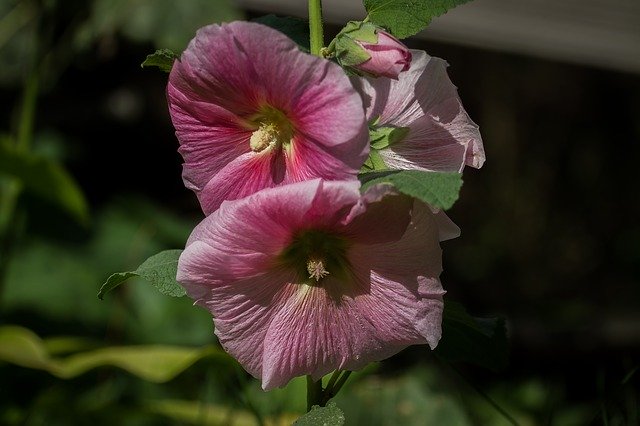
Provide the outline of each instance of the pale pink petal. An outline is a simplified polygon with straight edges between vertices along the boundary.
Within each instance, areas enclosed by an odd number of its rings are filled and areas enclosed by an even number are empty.
[[[335,369],[358,370],[371,361],[382,360],[413,344],[436,345],[441,334],[442,300],[443,291],[438,278],[441,270],[440,237],[451,232],[451,225],[441,213],[417,202],[412,205],[387,185],[375,186],[363,196],[359,196],[357,183],[313,180],[260,191],[240,200],[225,202],[195,229],[179,261],[177,278],[193,299],[213,314],[218,336],[224,348],[252,374],[262,380],[264,389],[283,386],[294,376],[308,374],[317,379]],[[326,265],[344,265],[344,270],[332,270],[317,283],[299,271],[298,266],[284,262],[282,256],[302,230],[320,230],[345,240],[344,262]],[[393,232],[375,230],[385,225],[385,212],[387,221],[403,223],[404,230],[388,223]]]
[[[391,184],[379,184],[368,188],[359,201],[353,208],[344,222],[346,226],[343,231],[351,240],[361,244],[373,244],[398,240],[405,232],[411,218],[410,212],[413,202],[412,198],[398,193]]]
[[[485,158],[481,137],[477,125],[471,120],[462,106],[456,88],[451,82],[446,73],[447,63],[442,59],[431,57],[420,51],[413,51],[413,60],[410,69],[400,75],[398,80],[374,79],[362,78],[353,82],[360,88],[367,111],[367,120],[378,119],[378,126],[406,127],[411,129],[405,139],[387,148],[380,151],[387,166],[397,169],[413,169],[429,171],[450,171],[461,172],[466,165],[478,168],[482,166]]]
[[[283,386],[293,377],[308,374],[317,379],[336,369],[358,370],[371,362],[382,360],[413,344],[429,344],[433,349],[440,339],[444,292],[438,278],[441,268],[437,221],[425,205],[415,205],[413,212],[413,218],[403,237],[394,243],[376,244],[356,244],[349,250],[348,259],[353,268],[353,282],[345,283],[330,277],[322,283],[322,287],[301,285],[274,317],[265,336],[262,380],[264,389]]]

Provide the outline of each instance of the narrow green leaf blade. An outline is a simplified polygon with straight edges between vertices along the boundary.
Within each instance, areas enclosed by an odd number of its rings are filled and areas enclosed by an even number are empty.
[[[440,16],[450,9],[467,2],[471,0],[364,0],[364,4],[371,22],[385,28],[395,36],[402,39],[415,34],[426,28],[434,17]]]
[[[448,173],[428,172],[412,170],[406,170],[402,171],[388,171],[369,173],[364,173],[359,176],[362,183],[362,192],[373,185],[383,183],[389,183],[395,186],[397,190],[404,194],[414,197],[434,207],[440,208],[445,210],[450,208],[458,198],[459,192],[462,185],[462,178],[460,173]]]
[[[135,277],[139,277],[144,279],[153,285],[160,293],[174,297],[181,297],[185,295],[186,291],[176,280],[178,261],[182,250],[176,249],[163,251],[149,258],[144,262],[134,271],[115,273],[111,275],[101,287],[98,294],[98,298],[102,300],[104,295],[120,285],[130,278]]]
[[[212,346],[198,348],[158,345],[134,346],[109,347],[81,353],[70,356],[58,362],[58,369],[54,374],[62,378],[70,378],[78,376],[90,370],[104,366],[114,366],[122,369],[144,380],[157,383],[169,381],[182,372],[186,370],[198,360],[206,356],[212,356],[224,360],[229,356],[220,349]]]
[[[49,344],[30,330],[19,326],[2,326],[0,330],[0,361],[9,362],[22,367],[46,371],[59,378],[68,379],[76,377],[98,367],[115,366],[145,380],[158,383],[169,381],[204,357],[212,357],[218,362],[230,365],[236,362],[220,348],[212,345],[199,348],[163,345],[107,347],[78,353],[64,358],[54,358],[47,351]]]
[[[3,138],[0,142],[0,175],[8,175],[19,180],[25,189],[42,198],[57,205],[82,223],[87,223],[89,215],[88,206],[80,187],[62,165],[55,161],[27,152],[23,152],[15,148],[14,144],[7,138]]]
[[[304,20],[292,17],[280,17],[273,14],[269,14],[255,19],[253,21],[270,27],[283,33],[293,40],[304,51],[308,53],[310,49],[309,24]]]
[[[173,64],[175,60],[179,59],[179,55],[178,55],[169,49],[160,49],[151,54],[148,55],[141,65],[142,68],[156,67],[165,72],[168,73],[172,70]]]
[[[472,363],[496,371],[502,370],[507,366],[509,350],[504,318],[475,318],[469,315],[461,304],[446,300],[443,317],[443,327],[442,338],[435,350],[435,354],[441,358],[451,362],[456,362],[460,361]]]
[[[315,406],[306,414],[297,419],[294,423],[294,425],[301,426],[324,426],[328,425],[335,426],[341,426],[345,424],[345,416],[341,409],[340,410],[335,403],[331,402],[324,407]]]

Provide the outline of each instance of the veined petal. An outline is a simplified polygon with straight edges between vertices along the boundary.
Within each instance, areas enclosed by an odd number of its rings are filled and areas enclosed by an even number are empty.
[[[339,66],[325,59],[301,52],[293,41],[278,31],[257,23],[235,22],[229,24],[211,25],[200,29],[171,71],[167,92],[172,119],[184,159],[183,178],[187,187],[197,192],[206,214],[211,213],[226,199],[236,199],[261,189],[312,178],[337,179],[355,179],[359,169],[368,154],[368,133],[361,98]],[[262,135],[264,142],[271,141],[279,155],[262,152],[263,146],[251,146],[252,135],[264,126],[272,133]],[[311,158],[292,157],[289,153],[311,153]]]
[[[352,79],[362,93],[368,120],[377,120],[377,126],[409,127],[409,132],[404,139],[380,151],[387,166],[398,169],[412,169],[432,171],[450,171],[461,172],[466,165],[478,168],[484,163],[485,155],[478,127],[470,118],[462,106],[456,88],[451,82],[446,73],[447,63],[442,59],[431,57],[421,51],[412,51],[413,57],[411,67],[407,72],[401,73],[398,80],[360,78],[359,80]]]

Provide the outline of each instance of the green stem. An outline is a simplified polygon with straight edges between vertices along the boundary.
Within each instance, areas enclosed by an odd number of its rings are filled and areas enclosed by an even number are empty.
[[[321,56],[321,50],[324,46],[323,22],[322,19],[322,7],[321,0],[309,0],[308,4],[309,12],[310,45],[310,52],[314,55]]]
[[[314,381],[310,375],[307,375],[307,411],[310,411],[314,405],[323,405],[322,401],[323,397],[322,380]]]
[[[341,377],[340,377],[331,391],[332,397],[336,395],[340,390],[347,380],[352,372],[350,371],[343,371],[343,373]]]
[[[17,228],[17,204],[22,188],[21,182],[9,177],[0,188],[0,296],[1,298],[10,253],[18,235]],[[34,67],[27,78],[25,84],[19,111],[15,143],[16,149],[25,152],[29,150],[32,141],[39,82],[38,68]]]

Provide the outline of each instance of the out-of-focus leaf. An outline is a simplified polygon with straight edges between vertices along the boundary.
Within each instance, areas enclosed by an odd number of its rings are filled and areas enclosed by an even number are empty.
[[[213,346],[207,346],[200,348],[193,348],[163,345],[149,346],[131,346],[109,347],[78,353],[62,358],[52,358],[46,349],[47,344],[30,330],[17,326],[2,326],[0,330],[0,361],[9,362],[24,367],[47,371],[53,375],[65,379],[73,378],[95,368],[105,366],[116,366],[142,379],[157,383],[169,381],[187,369],[197,361],[205,357],[214,357],[217,361],[230,365],[235,361],[221,349]]]
[[[155,255],[149,258],[134,271],[129,272],[115,273],[111,275],[101,287],[98,294],[99,299],[103,299],[104,295],[120,285],[132,277],[140,277],[148,281],[159,291],[163,294],[175,297],[181,297],[186,294],[185,289],[176,282],[177,264],[182,250],[166,250]]]
[[[341,391],[334,399],[343,411],[348,425],[391,425],[414,426],[434,425],[441,426],[469,426],[473,424],[468,418],[459,396],[452,393],[439,370],[423,364],[420,368],[413,368],[403,374],[390,377],[372,375],[354,383],[346,390]]]
[[[364,0],[364,4],[371,22],[385,28],[398,38],[405,38],[415,34],[428,26],[432,18],[442,15],[448,10],[458,5],[468,2],[469,0]]]
[[[119,32],[136,41],[145,42],[152,41],[157,48],[165,47],[177,51],[181,51],[185,49],[189,40],[194,37],[197,29],[206,25],[216,22],[227,22],[242,18],[234,2],[227,0],[197,0],[183,1],[161,0],[94,0],[91,15],[76,37],[76,43],[81,47],[88,46],[97,38]]]
[[[148,410],[156,414],[162,415],[177,423],[183,424],[183,423],[218,426],[220,425],[231,426],[257,426],[260,424],[254,415],[245,410],[241,410],[226,406],[211,404],[206,404],[196,401],[170,400],[159,400],[155,401],[149,401],[146,405]],[[263,424],[267,426],[290,426],[297,416],[293,414],[283,414],[276,417],[264,417]]]
[[[15,178],[21,182],[25,189],[57,205],[62,208],[82,223],[86,223],[88,219],[88,206],[80,188],[70,174],[65,170],[63,166],[55,161],[30,153],[18,150],[9,138],[4,137],[0,139],[0,175],[4,174]]]
[[[345,416],[341,409],[340,410],[335,403],[331,402],[325,407],[314,406],[309,412],[298,419],[294,423],[294,425],[301,426],[341,426],[345,424]]]
[[[299,45],[302,50],[307,52],[310,50],[309,23],[301,19],[293,17],[280,17],[273,14],[269,14],[255,19],[253,21],[273,28],[285,34],[286,35]]]
[[[418,199],[434,207],[440,208],[445,210],[450,208],[458,198],[459,192],[462,185],[462,178],[460,173],[448,173],[428,172],[413,170],[404,170],[400,171],[392,170],[387,171],[363,173],[359,175],[362,184],[362,192],[373,185],[383,183],[390,183],[400,192]]]
[[[157,49],[153,54],[149,54],[140,66],[143,68],[156,67],[165,72],[168,73],[170,72],[173,66],[174,61],[178,59],[180,55],[178,55],[169,49]]]
[[[443,325],[442,338],[435,350],[435,354],[441,358],[451,362],[462,361],[472,363],[496,371],[504,369],[508,362],[508,343],[504,318],[475,318],[469,315],[461,304],[446,300],[443,316]]]

